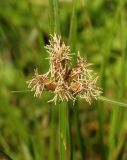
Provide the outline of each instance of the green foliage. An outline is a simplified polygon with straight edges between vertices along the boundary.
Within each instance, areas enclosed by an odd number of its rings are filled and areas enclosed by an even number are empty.
[[[126,142],[127,136],[127,123],[126,94],[127,86],[126,79],[127,59],[126,55],[127,49],[127,22],[126,24],[127,14],[126,1],[122,0],[118,1],[114,0],[107,1],[95,0],[59,0],[52,0],[46,1],[36,0],[24,0],[20,1],[14,0],[8,0],[4,1],[0,1],[0,83],[1,87],[0,96],[0,149],[6,153],[15,160],[43,160],[47,159],[52,160],[59,159],[59,153],[61,148],[63,159],[67,155],[67,159],[74,160],[95,159],[122,160],[126,160],[126,152],[127,146]],[[88,61],[94,64],[93,69],[100,74],[100,85],[103,89],[103,96],[99,97],[97,103],[94,101],[90,107],[84,100],[78,100],[74,106],[70,102],[67,104],[59,104],[55,105],[47,102],[52,96],[50,93],[44,92],[41,98],[34,98],[32,92],[10,92],[13,91],[20,91],[27,90],[26,81],[32,78],[35,67],[43,74],[47,71],[49,66],[47,58],[48,56],[43,46],[48,43],[49,34],[55,33],[53,32],[61,33],[62,37],[71,47],[72,52],[77,53],[78,49],[83,57],[87,57]],[[59,138],[59,129],[63,134],[64,142],[67,137],[67,151],[64,150],[64,145]],[[76,54],[73,56],[75,61]]]

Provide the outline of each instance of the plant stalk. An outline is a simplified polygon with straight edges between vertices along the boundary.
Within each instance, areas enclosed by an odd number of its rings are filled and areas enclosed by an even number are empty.
[[[60,160],[66,160],[66,158],[67,152],[66,154],[67,150],[67,107],[66,103],[62,102],[59,106],[59,117],[60,131]]]

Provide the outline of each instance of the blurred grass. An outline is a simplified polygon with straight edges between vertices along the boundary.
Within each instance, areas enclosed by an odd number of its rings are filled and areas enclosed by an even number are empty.
[[[49,34],[56,32],[61,34],[64,41],[71,46],[72,52],[80,51],[82,56],[86,56],[89,62],[94,63],[93,68],[96,72],[100,73],[100,85],[103,89],[104,95],[109,98],[97,103],[93,102],[91,107],[85,101],[79,99],[77,104],[74,107],[69,101],[68,108],[68,119],[66,114],[67,121],[69,121],[67,128],[69,127],[67,150],[67,159],[75,160],[92,159],[98,160],[99,159],[115,159],[126,160],[127,144],[126,146],[127,133],[126,108],[119,107],[126,101],[127,94],[126,93],[127,88],[126,77],[127,59],[126,55],[127,49],[127,37],[126,8],[127,2],[124,0],[119,1],[113,0],[108,1],[94,0],[95,1],[87,0],[59,1],[55,0],[43,1],[36,1],[32,0],[28,1],[7,0],[5,1],[0,1],[0,82],[1,86],[0,97],[0,149],[9,155],[14,159],[23,160],[28,160],[59,159],[59,145],[58,134],[59,130],[58,125],[58,114],[59,104],[55,106],[46,102],[53,96],[45,91],[41,98],[33,98],[33,93],[29,92],[17,93],[11,93],[12,90],[20,91],[21,90],[27,90],[26,81],[32,77],[34,68],[38,68],[39,72],[43,73],[48,70],[48,60],[44,59],[49,55],[45,52],[44,45],[48,43]],[[62,122],[65,123],[65,116],[63,116]],[[115,103],[108,100],[115,99]],[[120,104],[116,103],[117,100]]]

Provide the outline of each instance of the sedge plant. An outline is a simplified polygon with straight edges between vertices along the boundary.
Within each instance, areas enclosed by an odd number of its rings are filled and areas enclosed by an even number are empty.
[[[50,65],[48,72],[44,74],[39,74],[37,69],[36,68],[34,76],[31,80],[27,81],[28,87],[29,88],[33,91],[34,91],[34,95],[35,97],[39,97],[41,96],[43,91],[46,90],[50,92],[54,93],[54,97],[48,102],[54,102],[55,106],[57,102],[57,101],[61,101],[63,105],[60,105],[60,159],[62,160],[66,159],[66,151],[67,145],[66,130],[67,126],[66,117],[66,104],[64,105],[65,102],[71,100],[74,104],[77,98],[77,97],[84,98],[90,105],[94,98],[95,100],[102,92],[102,90],[97,86],[97,82],[98,76],[92,71],[94,70],[89,69],[91,64],[87,63],[87,60],[81,57],[79,52],[78,51],[77,58],[77,63],[72,67],[69,66],[70,63],[72,58],[70,48],[68,45],[67,47],[63,41],[62,43],[61,37],[55,34],[51,35],[51,39],[49,40],[49,44],[45,46],[47,53],[48,51],[49,57],[49,67]]]
[[[49,44],[45,46],[45,48],[49,55],[49,67],[50,65],[48,72],[44,74],[39,74],[37,69],[35,69],[34,77],[31,80],[27,81],[28,87],[30,90],[28,91],[33,91],[35,97],[41,97],[42,93],[46,90],[53,93],[54,97],[50,100],[47,102],[54,102],[55,106],[58,102],[62,102],[60,106],[59,104],[60,118],[60,160],[64,160],[66,159],[67,151],[67,136],[66,138],[67,128],[67,108],[66,101],[72,101],[74,104],[78,97],[83,98],[90,104],[92,103],[93,99],[97,99],[103,102],[109,103],[114,105],[123,107],[127,107],[127,104],[120,102],[101,96],[99,95],[102,93],[102,89],[97,86],[97,81],[98,77],[90,68],[91,64],[87,63],[87,60],[81,57],[79,52],[78,51],[77,58],[77,63],[72,67],[70,67],[70,63],[72,58],[70,48],[68,45],[67,47],[63,41],[62,43],[61,37],[55,34],[51,35],[51,39],[49,40]]]

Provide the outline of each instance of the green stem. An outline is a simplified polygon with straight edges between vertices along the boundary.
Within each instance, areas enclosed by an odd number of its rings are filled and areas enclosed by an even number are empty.
[[[55,147],[56,133],[56,112],[57,114],[56,106],[52,106],[51,111],[51,125],[50,140],[50,150],[49,154],[50,152],[49,156],[49,160],[55,160]]]
[[[50,19],[51,33],[53,34],[54,33],[58,33],[56,34],[60,33],[60,29],[59,16],[59,9],[58,0],[49,0],[50,15]]]
[[[101,158],[103,160],[107,159],[105,157],[105,152],[104,137],[104,111],[103,102],[99,103],[101,102],[98,102],[98,107],[97,107],[99,115],[98,113],[98,117],[99,129],[99,147]],[[99,99],[103,101],[102,98],[103,97],[99,98]]]
[[[77,0],[73,0],[73,2],[72,6],[73,4],[72,13],[70,24],[69,38],[69,42],[71,50],[71,52],[74,52],[76,47],[75,48],[76,43],[76,39],[77,27],[77,23],[76,8],[76,4]]]
[[[76,111],[74,111],[75,113],[76,122],[77,132],[78,144],[80,151],[81,160],[84,160],[84,146],[82,137],[81,132],[80,122],[79,111],[78,101],[76,101],[74,110]]]
[[[72,7],[73,5],[72,9],[72,13],[70,22],[70,26],[69,35],[68,42],[70,46],[71,52],[75,52],[76,48],[76,44],[77,28],[77,13],[76,8],[77,0],[73,0],[72,3]],[[70,160],[73,160],[75,156],[74,154],[73,147],[72,139],[71,126],[71,118],[70,111],[71,113],[71,108],[73,108],[73,105],[69,100],[68,105],[68,136],[69,146]]]
[[[49,0],[49,8],[50,24],[50,31],[53,35],[54,33],[59,34],[60,32],[60,28],[59,13],[59,7],[58,0]],[[55,119],[57,115],[57,109],[53,108],[52,107],[52,112],[51,117],[52,115],[51,126],[51,132],[50,147],[50,155],[49,159],[51,160],[55,159],[54,150],[55,152],[55,140],[57,140],[56,137],[56,132],[57,128],[56,127],[56,123]],[[61,124],[62,122],[61,115],[60,116],[60,126],[63,124]],[[65,151],[60,151],[61,154],[64,154],[64,152]],[[63,111],[60,111],[60,114],[63,114],[61,112]],[[61,128],[60,130],[60,136],[61,134]],[[62,147],[60,144],[60,150],[61,150],[61,146]],[[60,141],[61,143],[61,138]]]
[[[73,160],[74,159],[73,150],[73,145],[72,138],[71,125],[71,112],[72,108],[72,104],[69,100],[68,105],[67,111],[68,113],[68,124],[67,122],[68,126],[68,136],[69,150],[69,155],[70,153],[69,157],[70,155],[70,160]]]
[[[62,102],[59,106],[59,117],[60,131],[60,160],[66,160],[67,145],[67,107],[66,103],[64,103]]]
[[[125,107],[127,107],[127,104],[125,103],[124,103],[110,99],[103,96],[99,96],[98,98],[100,101],[104,101],[104,102],[118,106]]]

